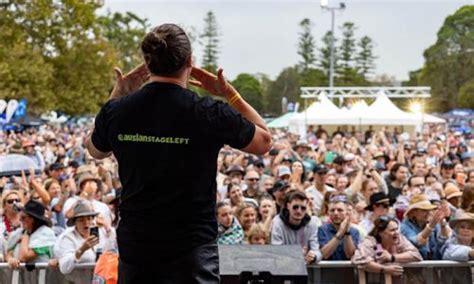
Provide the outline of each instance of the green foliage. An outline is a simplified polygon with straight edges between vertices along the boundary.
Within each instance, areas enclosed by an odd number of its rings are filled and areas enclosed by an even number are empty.
[[[301,60],[299,64],[302,69],[306,70],[315,64],[316,60],[314,53],[315,45],[314,37],[312,36],[311,29],[312,24],[309,18],[304,18],[299,24],[302,30],[299,34],[298,53],[301,57]]]
[[[355,55],[356,51],[355,36],[355,32],[356,28],[354,24],[355,23],[347,22],[342,25],[342,38],[340,48],[340,58],[339,65],[337,71],[339,78],[339,82],[344,85],[350,85],[352,82],[352,76],[358,72],[355,72]]]
[[[368,75],[372,74],[375,67],[375,61],[376,57],[373,52],[374,44],[372,38],[365,36],[360,39],[358,43],[359,51],[356,56],[355,61],[356,59],[356,67],[360,74],[366,79]]]
[[[453,15],[448,16],[437,34],[437,42],[424,51],[425,63],[419,75],[419,84],[431,86],[432,99],[430,101],[431,107],[438,111],[445,111],[463,105],[469,104],[467,95],[471,93],[471,81],[474,75],[474,6],[469,5],[459,8]]]
[[[287,98],[289,102],[295,102],[300,100],[300,75],[296,67],[287,67],[279,74],[276,80],[272,82],[268,88],[268,92],[266,97],[268,102],[267,111],[276,115],[282,114],[282,106],[281,102],[283,97]]]
[[[20,1],[15,1],[6,9],[0,10],[0,43],[0,75],[2,79],[0,83],[0,97],[5,98],[26,98],[29,103],[29,111],[35,113],[54,109],[71,114],[95,113],[108,97],[113,84],[113,66],[122,66],[126,72],[141,60],[138,48],[146,28],[146,21],[131,13],[114,13],[99,17],[95,13],[98,6],[82,1],[69,0],[55,1]]]
[[[328,82],[329,80],[330,67],[331,49],[331,39],[332,33],[333,32],[329,31],[323,36],[322,41],[323,45],[319,50],[319,62],[318,66],[322,69],[322,72],[326,75],[327,79]],[[334,48],[334,63],[335,69],[337,69],[339,58],[339,50],[336,48]],[[336,47],[337,39],[337,38],[334,38],[334,44]]]
[[[243,73],[238,75],[236,79],[231,83],[237,90],[244,99],[259,112],[263,112],[263,106],[264,108],[263,99],[263,94],[261,86],[259,81],[253,76],[249,74]]]
[[[204,19],[204,28],[203,32],[200,36],[200,42],[203,47],[203,53],[202,66],[209,71],[215,73],[218,65],[219,41],[219,36],[217,20],[213,12],[209,11]]]
[[[458,99],[459,103],[458,107],[474,109],[474,80],[470,80],[470,81],[466,83],[460,88],[459,95]]]
[[[130,12],[120,13],[113,13],[108,12],[106,15],[98,18],[99,26],[102,30],[101,32],[107,40],[120,54],[120,66],[125,70],[130,70],[143,61],[139,44],[144,37],[149,26],[147,19],[142,19]]]

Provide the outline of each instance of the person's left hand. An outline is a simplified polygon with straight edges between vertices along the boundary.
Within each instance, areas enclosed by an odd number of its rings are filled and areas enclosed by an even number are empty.
[[[392,254],[391,254],[386,250],[384,249],[380,255],[378,256],[377,257],[377,258],[379,262],[379,263],[383,263],[390,262],[392,258]]]
[[[150,78],[150,74],[148,69],[144,62],[125,75],[123,75],[122,70],[117,67],[114,68],[116,80],[115,84],[110,97],[112,99],[121,97],[129,94],[137,90]]]
[[[221,96],[219,97],[229,98],[238,92],[225,80],[223,73],[223,69],[218,70],[217,76],[203,69],[193,66],[191,73],[191,76],[196,80],[189,80],[190,84],[204,89],[210,93],[215,96]]]
[[[59,263],[58,259],[50,259],[48,262],[48,266],[51,268],[57,268],[59,267]]]

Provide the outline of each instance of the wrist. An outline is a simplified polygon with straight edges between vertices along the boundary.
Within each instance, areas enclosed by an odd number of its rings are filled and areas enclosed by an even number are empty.
[[[337,234],[336,233],[335,238],[340,241],[341,240],[343,239],[343,235],[339,235]]]
[[[390,262],[392,262],[392,263],[396,261],[396,259],[395,254],[394,256],[392,253]]]

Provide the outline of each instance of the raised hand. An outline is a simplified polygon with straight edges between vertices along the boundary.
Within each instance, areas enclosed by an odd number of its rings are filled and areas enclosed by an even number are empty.
[[[190,84],[204,89],[213,95],[222,97],[227,98],[237,93],[237,92],[225,79],[223,75],[223,69],[218,70],[217,76],[203,69],[197,67],[193,67],[191,72],[191,76],[196,80],[189,80]]]
[[[111,94],[111,99],[118,98],[129,94],[137,90],[150,78],[150,74],[148,69],[144,63],[142,63],[125,75],[123,75],[121,68],[115,67],[114,69],[116,80],[114,87]]]

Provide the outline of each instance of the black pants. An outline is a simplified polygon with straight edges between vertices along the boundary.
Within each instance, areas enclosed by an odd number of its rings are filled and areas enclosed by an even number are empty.
[[[124,284],[147,283],[168,283],[172,284],[179,283],[219,283],[219,265],[218,248],[217,244],[213,243],[200,246],[190,252],[172,260],[166,263],[152,263],[141,265],[129,264],[120,259],[119,264],[119,275],[118,284]],[[141,253],[145,254],[148,252],[144,251]]]

